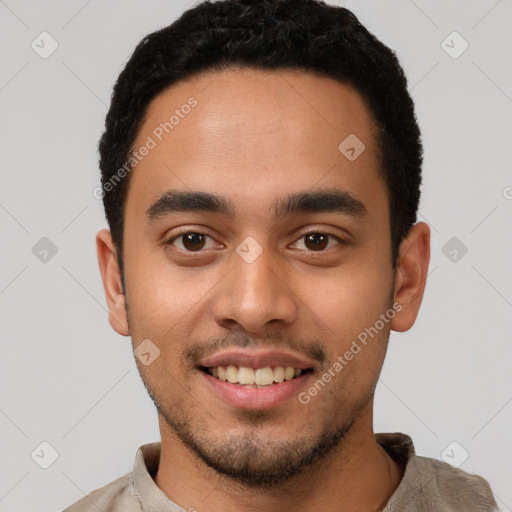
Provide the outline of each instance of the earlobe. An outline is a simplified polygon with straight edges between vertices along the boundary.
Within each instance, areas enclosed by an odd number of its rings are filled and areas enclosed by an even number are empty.
[[[410,329],[415,322],[422,300],[425,288],[430,256],[430,228],[426,223],[420,222],[412,226],[407,236],[400,245],[399,260],[395,278],[395,288],[394,301],[400,304],[401,308],[391,322],[391,328],[396,331],[402,332]]]
[[[105,228],[97,233],[96,240],[98,262],[100,270],[109,313],[109,321],[114,330],[121,335],[126,336],[130,334],[125,304],[125,297],[123,292],[120,273],[115,248],[110,231]]]

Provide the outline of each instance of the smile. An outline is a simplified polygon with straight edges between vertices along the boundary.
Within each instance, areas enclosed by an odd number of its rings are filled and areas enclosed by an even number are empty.
[[[201,370],[221,381],[250,388],[264,388],[279,384],[285,381],[290,381],[298,377],[302,374],[312,371],[311,369],[305,369],[295,368],[291,366],[282,366],[255,368],[243,366],[229,365],[222,365],[211,367],[200,367]]]

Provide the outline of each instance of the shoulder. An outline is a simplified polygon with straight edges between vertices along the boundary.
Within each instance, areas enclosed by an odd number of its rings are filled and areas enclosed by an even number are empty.
[[[401,510],[436,510],[440,512],[497,512],[498,508],[489,484],[483,477],[467,472],[436,459],[414,455],[409,459],[404,476],[389,504],[389,512]]]
[[[132,484],[132,474],[128,473],[114,481],[92,492],[67,508],[62,512],[96,512],[100,510],[103,512],[138,512],[142,510]]]

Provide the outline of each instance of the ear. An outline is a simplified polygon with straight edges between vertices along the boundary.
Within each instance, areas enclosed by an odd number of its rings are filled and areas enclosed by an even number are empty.
[[[114,330],[121,335],[126,336],[130,334],[129,327],[125,305],[125,297],[123,293],[120,272],[117,259],[116,250],[109,229],[103,229],[96,234],[96,241],[98,261],[109,312],[109,321]]]
[[[397,313],[391,322],[391,328],[396,331],[402,332],[410,329],[415,322],[422,300],[426,283],[430,254],[430,228],[426,223],[420,222],[412,226],[407,236],[400,245],[398,266],[396,272],[394,302],[401,304],[401,309],[397,309]]]

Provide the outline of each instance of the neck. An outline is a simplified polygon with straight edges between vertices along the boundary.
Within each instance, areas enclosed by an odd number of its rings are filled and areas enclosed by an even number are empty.
[[[163,419],[159,417],[162,445],[159,469],[154,479],[157,486],[173,501],[186,510],[200,510],[204,512],[236,511],[249,512],[260,512],[261,508],[273,510],[287,510],[293,505],[305,510],[339,510],[342,503],[344,512],[377,512],[383,509],[400,482],[403,470],[376,441],[372,426],[372,411],[370,407],[361,414],[338,446],[324,458],[295,477],[279,486],[268,489],[249,487],[219,474],[201,462],[191,450],[183,445]]]

